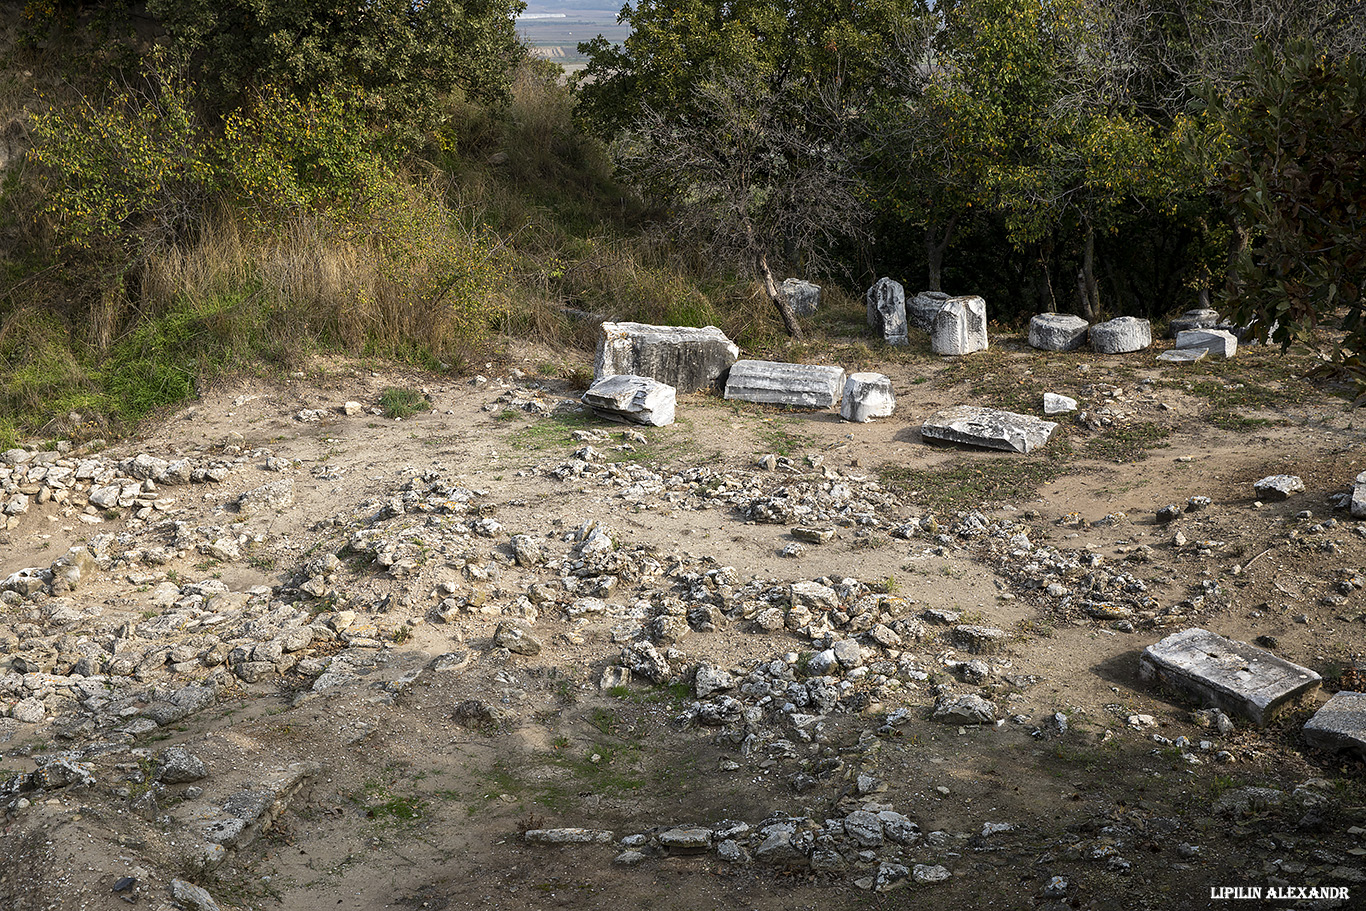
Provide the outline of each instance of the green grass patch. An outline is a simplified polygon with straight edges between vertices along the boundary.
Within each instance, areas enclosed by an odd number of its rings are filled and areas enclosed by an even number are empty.
[[[885,465],[879,472],[882,482],[903,496],[935,510],[946,511],[974,509],[993,503],[1033,499],[1041,485],[1068,473],[1072,448],[1060,427],[1045,449],[1026,455],[1002,453],[986,453],[958,460],[945,467],[919,469],[896,465]]]
[[[1111,427],[1087,442],[1083,448],[1084,453],[1088,458],[1125,463],[1140,461],[1147,458],[1149,450],[1169,446],[1164,442],[1171,433],[1170,429],[1151,422],[1137,422],[1132,424]]]
[[[385,416],[394,419],[403,419],[431,409],[430,402],[424,394],[417,390],[401,387],[390,387],[383,390],[379,398],[379,404]]]

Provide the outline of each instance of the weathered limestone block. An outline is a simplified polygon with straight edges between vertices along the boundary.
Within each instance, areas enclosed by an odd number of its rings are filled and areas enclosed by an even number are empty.
[[[844,368],[829,366],[796,364],[751,360],[739,360],[732,366],[726,383],[724,395],[725,399],[813,408],[831,408],[838,402],[844,380]]]
[[[1026,415],[971,406],[956,406],[936,412],[921,425],[921,437],[1022,453],[1027,453],[1045,444],[1058,424]]]
[[[1332,750],[1348,750],[1366,758],[1366,693],[1347,691],[1342,691],[1333,695],[1303,727],[1304,739],[1311,745]]]
[[[611,420],[655,426],[666,426],[674,422],[676,405],[676,390],[671,386],[646,377],[621,374],[594,381],[581,400],[600,416]]]
[[[1215,329],[1197,329],[1178,332],[1176,336],[1176,346],[1177,350],[1202,349],[1208,351],[1211,355],[1226,358],[1230,358],[1236,355],[1238,344],[1238,338],[1231,332]]]
[[[1113,354],[1126,353],[1145,349],[1152,344],[1151,326],[1150,321],[1129,316],[1125,316],[1091,326],[1090,337],[1093,350],[1103,354]]]
[[[1286,704],[1317,689],[1321,682],[1320,676],[1308,668],[1296,665],[1260,648],[1220,636],[1200,628],[1191,628],[1174,634],[1147,648],[1140,658],[1140,677],[1147,681],[1157,681],[1189,695],[1205,704],[1249,719],[1263,727],[1278,710]]]
[[[1171,320],[1169,328],[1172,337],[1176,338],[1180,332],[1192,330],[1213,328],[1219,324],[1221,317],[1216,311],[1208,309],[1192,309],[1184,312],[1182,316]]]
[[[782,282],[779,289],[780,294],[784,297],[795,314],[799,317],[808,317],[814,314],[818,308],[821,296],[821,286],[801,279],[789,278]]]
[[[889,377],[876,373],[855,373],[846,376],[841,402],[841,416],[846,420],[854,422],[867,422],[874,418],[889,417],[895,412],[895,398]]]
[[[941,291],[922,291],[906,302],[906,318],[909,325],[926,332],[932,331],[935,317],[949,299],[950,295]]]
[[[603,322],[595,362],[595,381],[622,374],[648,377],[673,387],[679,392],[686,393],[716,388],[739,355],[739,348],[717,328],[666,327],[629,322]]]
[[[1071,351],[1082,347],[1086,342],[1090,324],[1083,318],[1072,314],[1045,313],[1032,316],[1029,327],[1028,342],[1030,346],[1040,350],[1057,351]]]
[[[887,343],[893,345],[905,345],[907,341],[907,321],[904,289],[901,284],[889,278],[884,277],[874,284],[865,294],[865,302],[869,326],[881,334]]]
[[[977,295],[949,298],[935,316],[931,337],[931,346],[934,353],[949,356],[963,355],[988,349],[986,310],[985,300]]]
[[[1356,477],[1349,507],[1350,514],[1353,518],[1366,519],[1366,470]]]

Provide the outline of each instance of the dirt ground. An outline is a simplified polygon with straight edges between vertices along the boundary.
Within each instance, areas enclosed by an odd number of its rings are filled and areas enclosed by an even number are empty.
[[[173,793],[153,813],[139,813],[112,782],[43,793],[0,818],[0,905],[14,909],[123,908],[116,881],[135,876],[137,903],[160,907],[174,876],[205,886],[220,906],[293,909],[626,908],[1223,908],[1211,888],[1335,885],[1353,893],[1347,903],[1275,902],[1276,907],[1366,907],[1366,809],[1358,759],[1312,750],[1298,732],[1304,720],[1366,660],[1366,595],[1341,582],[1366,570],[1366,525],[1330,504],[1366,466],[1365,419],[1327,382],[1299,378],[1307,359],[1246,347],[1231,363],[1160,366],[1151,351],[1114,357],[1036,352],[1003,335],[990,351],[955,360],[837,341],[800,358],[888,374],[898,399],[895,417],[857,426],[835,414],[727,402],[715,395],[680,396],[677,422],[620,451],[622,427],[577,414],[528,412],[519,403],[577,398],[567,380],[588,356],[524,346],[477,381],[322,361],[295,377],[237,378],[99,456],[256,453],[219,484],[173,488],[177,523],[237,523],[253,544],[243,558],[213,561],[193,552],[164,564],[108,571],[67,598],[101,607],[104,622],[145,617],[149,585],[214,577],[234,592],[298,584],[300,566],[323,553],[347,554],[341,520],[368,512],[425,472],[480,493],[480,512],[503,530],[479,542],[483,564],[516,533],[563,541],[589,521],[611,529],[617,550],[777,583],[852,577],[911,603],[914,614],[940,610],[1010,634],[981,686],[961,682],[947,627],[903,648],[929,671],[928,680],[871,694],[860,711],[828,714],[823,736],[784,755],[746,754],[719,729],[676,720],[695,700],[687,685],[598,686],[622,649],[607,619],[576,623],[544,610],[531,627],[544,646],[535,656],[500,653],[491,639],[499,616],[476,613],[434,622],[443,553],[409,581],[349,563],[344,585],[384,643],[368,684],[306,698],[309,682],[287,674],[222,690],[213,706],[135,743],[151,751],[182,744],[207,763],[206,800],[292,762],[318,762],[319,770],[261,837],[210,869],[187,848]],[[878,893],[859,886],[860,871],[820,872],[800,863],[726,862],[715,853],[652,852],[637,864],[614,863],[620,844],[537,846],[521,837],[526,830],[570,826],[649,836],[673,826],[790,816],[837,818],[858,800],[858,773],[879,779],[876,798],[937,835],[903,851],[904,863],[942,864],[952,877]],[[669,475],[701,467],[765,485],[781,481],[758,464],[769,453],[791,460],[793,484],[878,483],[886,499],[873,530],[842,522],[835,539],[786,558],[792,524],[761,524],[716,501],[685,509],[661,491],[630,497],[590,476],[554,477],[587,429],[608,431],[603,458]],[[1199,725],[1190,702],[1139,682],[1142,648],[1188,625],[1263,643],[1325,677],[1324,690],[1262,731],[1244,722],[1225,735]],[[1118,625],[1028,585],[1017,564],[960,536],[898,538],[885,529],[932,514],[943,528],[969,512],[1028,531],[1029,542],[1132,574],[1150,611]],[[917,428],[932,411],[954,404],[1000,405],[1040,415],[1043,391],[1079,398],[1085,418],[1069,416],[1044,450],[1025,456],[925,443]],[[0,577],[50,561],[96,533],[119,533],[128,515],[88,524],[53,503],[34,507],[0,538]],[[811,648],[797,633],[737,620],[681,639],[679,667],[740,668]],[[0,771],[30,773],[44,753],[78,746],[43,727],[0,718]],[[930,721],[936,684],[988,695],[1001,707],[1001,724],[966,727]],[[230,507],[240,494],[281,477],[258,468],[265,451],[291,464],[293,504],[241,516]],[[1218,800],[1244,786],[1305,789],[1324,799],[1225,813]],[[346,400],[374,408],[387,388],[421,389],[431,408],[402,420],[339,412]],[[1252,482],[1280,472],[1302,477],[1306,490],[1284,502],[1258,502]],[[487,592],[507,603],[533,579],[510,560],[491,560],[503,571]],[[452,651],[469,653],[464,670],[394,682]],[[796,788],[793,777],[828,752],[844,770]],[[1211,505],[1161,525],[1157,510],[1207,496]],[[473,725],[456,708],[475,701],[498,711]],[[0,620],[17,629],[26,609],[5,605]],[[884,728],[887,716],[902,707],[910,720]],[[643,586],[607,596],[626,605]]]

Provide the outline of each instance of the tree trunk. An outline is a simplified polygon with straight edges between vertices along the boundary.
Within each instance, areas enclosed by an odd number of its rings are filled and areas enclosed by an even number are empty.
[[[1249,236],[1246,228],[1239,224],[1235,224],[1230,238],[1225,279],[1225,297],[1230,298],[1236,296],[1240,282],[1238,271],[1239,260],[1249,244]]]
[[[927,225],[924,240],[928,264],[928,276],[929,286],[927,290],[934,291],[941,291],[942,262],[954,230],[960,218],[961,213],[955,213],[945,226],[941,237],[936,237],[933,223]]]
[[[1082,266],[1078,276],[1079,288],[1083,310],[1082,315],[1089,321],[1094,322],[1099,318],[1100,308],[1098,286],[1095,274],[1095,234],[1094,227],[1088,220],[1085,224],[1085,237]]]
[[[749,247],[753,254],[755,270],[766,294],[777,310],[790,337],[797,340],[802,340],[804,336],[796,316],[786,298],[781,294],[768,262],[766,250],[759,243],[751,223],[746,217],[743,222]]]
[[[761,249],[755,253],[755,265],[766,294],[779,312],[789,336],[799,341],[804,338],[802,330],[795,314],[787,300],[780,292],[768,263],[766,253]]]

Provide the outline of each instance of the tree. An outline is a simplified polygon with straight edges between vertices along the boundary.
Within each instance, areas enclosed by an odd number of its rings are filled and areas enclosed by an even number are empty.
[[[230,109],[245,101],[250,90],[271,84],[303,95],[330,85],[358,85],[390,125],[422,129],[444,96],[456,90],[479,102],[496,103],[506,99],[512,70],[523,54],[513,20],[524,7],[522,0],[371,0],[349,8],[327,0],[148,0],[148,11],[166,27],[174,45],[189,58],[208,99]]]
[[[861,183],[852,153],[855,145],[834,101],[806,106],[804,122],[789,120],[790,100],[756,79],[730,73],[715,73],[694,88],[694,117],[673,119],[652,111],[641,115],[617,146],[617,162],[624,176],[650,197],[667,203],[670,225],[680,238],[721,260],[737,260],[756,275],[792,337],[802,338],[801,326],[779,288],[771,267],[775,251],[803,250],[810,268],[821,268],[834,244],[860,233]]]
[[[622,172],[649,198],[665,206],[675,232],[715,254],[738,260],[759,279],[791,335],[799,337],[802,330],[778,291],[772,268],[779,257],[802,260],[811,272],[830,262],[832,247],[860,234],[862,180],[857,171],[858,137],[879,93],[891,91],[899,35],[927,15],[922,0],[642,0],[620,14],[634,29],[623,45],[613,46],[600,37],[579,47],[591,60],[578,86],[580,115],[606,138],[616,139]]]
[[[946,173],[961,175],[940,194],[940,200],[987,207],[1002,219],[1011,242],[1020,250],[1035,244],[1049,244],[1061,229],[1072,237],[1080,264],[1077,279],[1078,308],[1090,320],[1098,317],[1102,309],[1097,267],[1097,234],[1119,230],[1133,213],[1152,207],[1168,208],[1171,198],[1190,189],[1191,181],[1178,140],[1185,127],[1180,117],[1160,119],[1145,115],[1130,92],[1125,70],[1112,66],[1107,52],[1115,22],[1109,7],[1086,0],[965,0],[945,9],[945,26],[936,39],[934,63],[916,104],[933,137],[929,158],[950,161]],[[932,275],[939,265],[931,258]]]
[[[1366,389],[1366,321],[1363,317],[1363,287],[1366,283],[1366,56],[1330,57],[1308,42],[1293,42],[1283,53],[1262,45],[1232,101],[1213,100],[1228,132],[1222,164],[1222,190],[1247,229],[1248,241],[1237,259],[1238,286],[1229,298],[1236,320],[1253,323],[1258,335],[1288,346],[1343,307],[1347,337],[1337,355]]]

